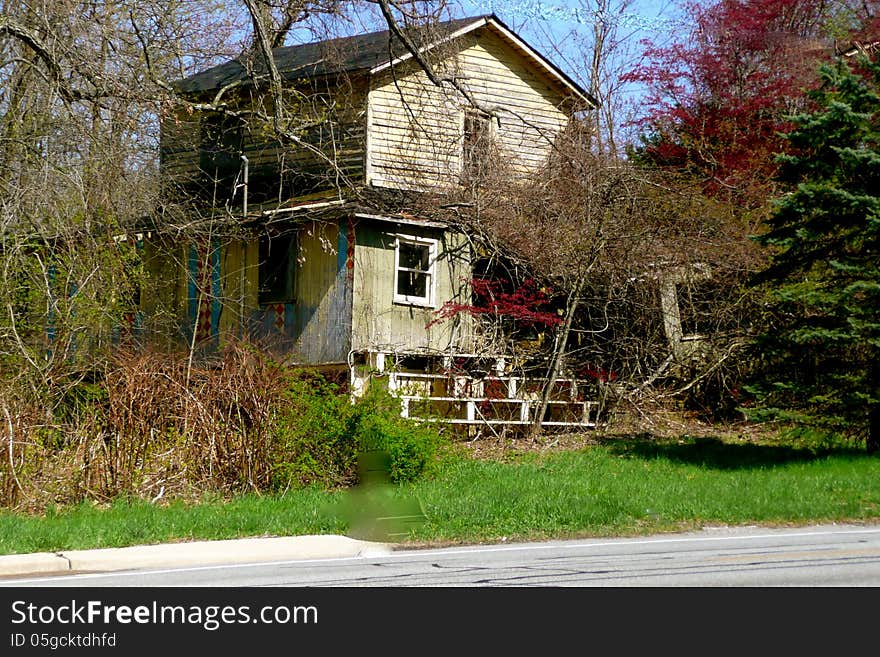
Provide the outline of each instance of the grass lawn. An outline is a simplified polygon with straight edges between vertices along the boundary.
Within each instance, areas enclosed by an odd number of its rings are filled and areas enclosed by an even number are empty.
[[[398,515],[420,508],[423,519],[394,528],[407,533],[398,540],[419,545],[642,534],[697,528],[704,526],[753,524],[784,525],[823,522],[880,522],[880,458],[843,445],[817,446],[682,436],[674,439],[636,437],[604,439],[577,448],[510,450],[490,458],[475,458],[462,447],[440,460],[429,477],[411,485],[382,488],[372,501]],[[296,490],[277,496],[246,495],[229,501],[206,499],[198,505],[175,503],[164,505],[122,501],[106,506],[83,505],[38,517],[9,513],[0,514],[0,554],[110,547],[187,540],[221,539],[254,536],[349,533],[365,498],[357,491]]]

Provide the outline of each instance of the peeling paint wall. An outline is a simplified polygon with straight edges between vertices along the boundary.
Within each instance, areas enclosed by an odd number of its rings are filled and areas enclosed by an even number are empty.
[[[351,342],[351,269],[348,265],[350,255],[349,240],[353,225],[344,218],[339,224],[313,222],[299,231],[300,261],[296,269],[296,300],[293,331],[295,336],[294,357],[309,363],[337,363],[346,361]]]
[[[444,230],[366,220],[361,220],[357,225],[357,240],[354,258],[354,267],[352,323],[352,349],[359,350],[401,351],[414,350],[433,352],[471,350],[471,323],[465,315],[432,324],[438,318],[436,313],[446,301],[467,303],[469,299],[470,258],[468,245],[463,236]],[[436,289],[434,306],[429,308],[394,302],[395,276],[395,242],[399,234],[439,239],[439,247],[436,268]]]
[[[350,350],[445,351],[467,352],[472,349],[471,323],[465,313],[440,322],[437,313],[445,302],[469,303],[470,254],[466,238],[450,231],[364,219],[343,218],[338,221],[311,221],[298,227],[296,245],[287,256],[294,260],[294,300],[286,303],[258,304],[259,249],[257,239],[213,241],[194,244],[161,246],[153,242],[145,250],[145,260],[153,285],[142,294],[142,307],[159,334],[161,319],[167,334],[175,334],[182,344],[189,345],[196,330],[196,346],[206,350],[219,349],[230,336],[252,338],[292,361],[311,364],[346,363]],[[395,242],[402,233],[439,241],[434,273],[436,289],[432,308],[395,302]],[[168,332],[171,316],[175,328]]]

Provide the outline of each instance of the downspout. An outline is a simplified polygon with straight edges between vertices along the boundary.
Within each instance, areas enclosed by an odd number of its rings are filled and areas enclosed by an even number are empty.
[[[241,186],[243,187],[243,211],[242,209],[243,218],[246,219],[248,212],[248,188],[249,166],[249,159],[243,154],[240,156],[243,163],[243,181]]]

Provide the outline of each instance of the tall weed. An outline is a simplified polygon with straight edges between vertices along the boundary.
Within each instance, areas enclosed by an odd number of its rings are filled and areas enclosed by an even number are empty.
[[[97,371],[68,380],[56,395],[50,385],[38,395],[0,388],[0,506],[10,509],[40,511],[53,506],[67,506],[86,502],[107,503],[120,498],[150,500],[154,502],[201,499],[206,493],[228,497],[249,491],[258,493],[304,487],[339,488],[358,483],[358,456],[367,450],[388,453],[389,477],[394,482],[410,481],[422,475],[430,465],[440,440],[434,430],[400,418],[398,402],[386,394],[374,393],[353,403],[345,389],[317,374],[295,370],[246,342],[232,342],[212,360],[193,364],[185,352],[118,351]]]

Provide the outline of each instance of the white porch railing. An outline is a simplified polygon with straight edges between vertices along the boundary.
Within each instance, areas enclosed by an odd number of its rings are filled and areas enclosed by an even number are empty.
[[[425,421],[464,425],[479,425],[526,426],[532,424],[541,405],[542,380],[504,372],[504,356],[487,360],[492,364],[488,372],[476,373],[468,370],[468,359],[478,359],[485,364],[487,357],[467,354],[448,356],[405,355],[382,352],[368,352],[363,355],[360,369],[357,364],[352,366],[352,391],[357,395],[365,390],[369,379],[384,379],[390,393],[401,400],[401,416]],[[591,428],[596,426],[597,402],[589,397],[596,389],[595,382],[570,378],[557,378],[554,383],[547,411],[541,425],[548,427]],[[412,359],[417,359],[423,371],[415,371]],[[456,368],[450,367],[453,359],[460,365]],[[395,365],[390,367],[393,356]]]

